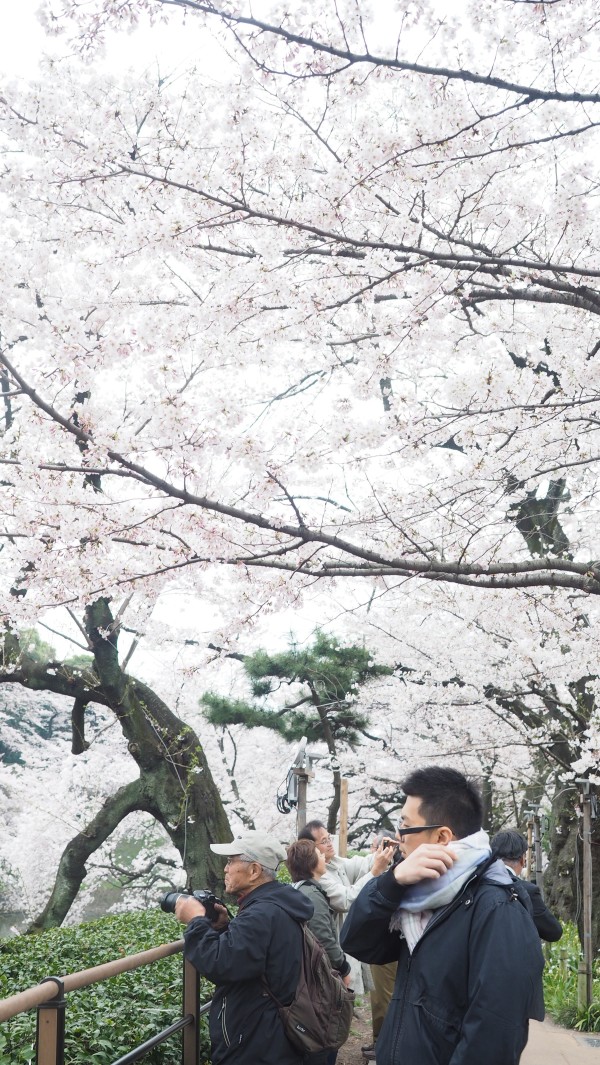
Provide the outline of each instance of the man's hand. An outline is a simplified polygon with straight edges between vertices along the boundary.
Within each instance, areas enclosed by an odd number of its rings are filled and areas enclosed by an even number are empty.
[[[391,843],[384,839],[374,852],[374,858],[371,868],[371,872],[374,877],[378,876],[387,870],[394,856],[396,847]]]
[[[215,918],[211,923],[211,927],[216,930],[221,930],[228,926],[230,920],[228,912],[225,906],[219,903],[215,903],[214,908],[216,916]]]
[[[443,875],[454,863],[457,858],[457,854],[444,844],[422,844],[394,868],[394,876],[398,884],[405,886],[426,879],[436,879]]]
[[[186,924],[190,922],[193,918],[200,916],[206,916],[206,909],[199,901],[192,896],[187,896],[181,895],[175,905],[175,916],[181,923]]]
[[[346,975],[342,977],[342,980],[345,986],[348,988],[351,986],[352,975],[351,973],[347,973]]]

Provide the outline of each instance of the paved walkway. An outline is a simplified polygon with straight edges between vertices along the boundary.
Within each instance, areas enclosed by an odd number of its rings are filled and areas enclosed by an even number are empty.
[[[528,1044],[521,1060],[521,1065],[600,1065],[600,1033],[578,1033],[557,1026],[547,1019],[544,1023],[530,1021],[530,1034]]]

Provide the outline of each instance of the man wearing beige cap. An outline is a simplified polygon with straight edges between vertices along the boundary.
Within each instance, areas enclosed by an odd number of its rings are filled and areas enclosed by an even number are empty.
[[[303,1055],[286,1038],[276,1004],[265,988],[265,982],[276,1000],[285,1006],[292,1001],[301,969],[302,935],[301,923],[313,916],[313,905],[299,892],[275,879],[277,867],[286,858],[286,851],[276,839],[260,831],[248,831],[228,844],[210,844],[213,851],[226,857],[225,888],[228,894],[237,896],[240,910],[231,922],[224,907],[217,906],[218,918],[211,923],[201,902],[191,896],[180,896],[174,910],[178,919],[187,925],[185,933],[185,954],[201,975],[216,985],[209,1017],[213,1065],[300,1065]]]

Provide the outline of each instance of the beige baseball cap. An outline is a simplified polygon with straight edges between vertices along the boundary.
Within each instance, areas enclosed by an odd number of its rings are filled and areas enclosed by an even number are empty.
[[[266,868],[275,870],[281,862],[286,859],[286,852],[282,844],[275,838],[262,831],[248,831],[230,842],[223,844],[210,844],[210,848],[213,852],[225,856],[230,856],[244,854]]]

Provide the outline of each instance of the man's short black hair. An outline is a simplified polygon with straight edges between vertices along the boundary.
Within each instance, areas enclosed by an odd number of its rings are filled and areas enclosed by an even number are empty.
[[[321,828],[326,830],[326,826],[319,820],[310,820],[305,826],[298,835],[298,839],[314,840],[313,833]]]
[[[506,859],[510,861],[517,861],[521,859],[528,850],[527,840],[521,833],[516,830],[502,830],[495,834],[491,841],[492,850],[499,858]]]
[[[480,793],[476,785],[457,770],[438,766],[429,766],[414,771],[400,784],[403,792],[420,800],[420,812],[427,824],[448,826],[458,840],[481,830],[483,817],[483,807]]]

